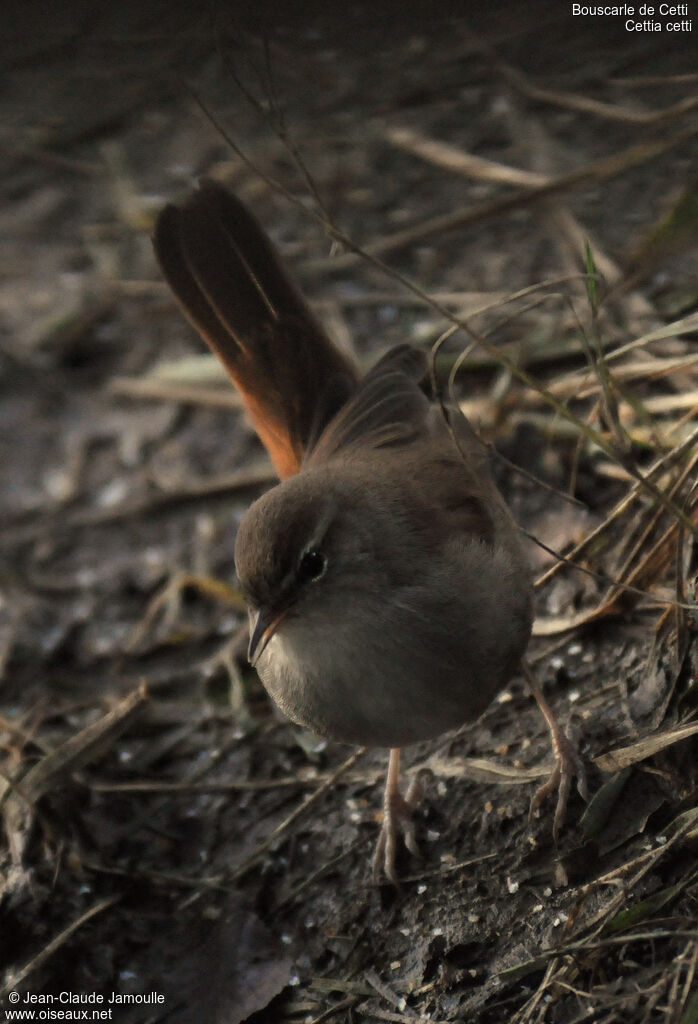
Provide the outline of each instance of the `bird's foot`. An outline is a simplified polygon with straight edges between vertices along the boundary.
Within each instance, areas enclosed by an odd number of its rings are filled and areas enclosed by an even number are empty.
[[[557,803],[553,823],[553,839],[557,843],[559,833],[565,818],[572,782],[576,776],[578,791],[584,800],[588,801],[588,793],[585,768],[579,752],[579,736],[572,736],[565,732],[537,684],[528,665],[524,659],[522,666],[529,688],[543,715],[550,733],[554,760],[554,767],[550,777],[534,794],[529,808],[529,825],[532,821],[534,812],[540,804],[548,795],[557,791]]]
[[[399,838],[402,837],[406,847],[413,855],[420,856],[415,836],[415,826],[411,816],[423,796],[423,784],[420,772],[413,778],[404,797],[400,792],[396,782],[391,779],[390,770],[384,796],[383,820],[373,860],[373,880],[378,882],[382,873],[397,887],[399,883],[395,865],[395,860]]]
[[[578,791],[584,800],[588,801],[588,792],[585,767],[578,750],[579,740],[565,732],[555,719],[552,725],[549,721],[554,760],[553,770],[547,781],[537,789],[532,798],[529,811],[529,825],[532,821],[535,810],[550,794],[557,792],[557,802],[553,822],[553,838],[557,844],[559,833],[565,819],[572,782],[576,778]]]

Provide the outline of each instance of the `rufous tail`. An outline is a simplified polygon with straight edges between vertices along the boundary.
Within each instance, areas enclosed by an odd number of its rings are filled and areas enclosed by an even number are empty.
[[[254,426],[281,479],[297,472],[307,449],[355,390],[358,372],[328,338],[282,266],[266,234],[242,203],[219,184],[206,180],[181,206],[167,205],[157,220],[153,246],[165,277],[188,319],[223,363],[241,395]]]

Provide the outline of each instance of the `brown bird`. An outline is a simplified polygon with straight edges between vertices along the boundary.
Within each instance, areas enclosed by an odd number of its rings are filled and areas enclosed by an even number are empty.
[[[342,742],[391,748],[382,826],[373,868],[395,881],[395,845],[401,831],[410,850],[416,850],[410,813],[420,794],[414,783],[404,799],[399,790],[399,747],[432,737],[478,717],[519,668],[529,639],[533,614],[532,584],[520,533],[491,478],[483,446],[459,410],[432,402],[426,393],[427,356],[407,344],[392,349],[363,378],[331,342],[284,271],[265,233],[240,201],[214,182],[204,182],[181,207],[167,206],[158,219],[154,240],[157,259],[184,312],[225,366],[282,481],[250,506],[240,526],[235,547],[236,570],[250,616],[249,657],[271,697],[292,720]],[[558,786],[555,831],[560,826],[573,774],[580,768],[576,754],[541,695],[532,687],[552,732],[556,764],[551,780],[534,796],[534,804]]]

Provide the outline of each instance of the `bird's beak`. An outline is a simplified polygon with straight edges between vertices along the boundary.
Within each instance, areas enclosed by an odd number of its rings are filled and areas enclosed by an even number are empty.
[[[249,663],[254,666],[287,613],[287,609],[278,612],[262,606],[253,618],[251,618],[249,643],[247,655]]]

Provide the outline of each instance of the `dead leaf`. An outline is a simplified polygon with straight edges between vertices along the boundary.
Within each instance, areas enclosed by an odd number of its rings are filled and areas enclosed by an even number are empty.
[[[217,922],[201,919],[196,924],[187,926],[186,949],[176,963],[176,969],[166,993],[168,1007],[176,1008],[171,1018],[172,1024],[241,1024],[253,1014],[265,1008],[289,983],[293,960],[256,916],[233,902]]]

